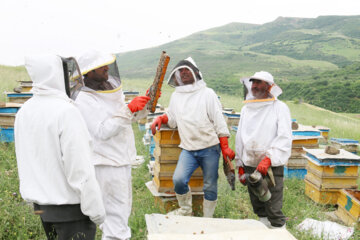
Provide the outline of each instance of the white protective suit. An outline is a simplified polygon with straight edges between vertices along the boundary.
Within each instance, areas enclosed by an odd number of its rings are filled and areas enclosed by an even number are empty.
[[[144,110],[134,113],[130,111],[125,102],[125,96],[119,81],[113,81],[110,76],[108,80],[114,88],[113,90],[97,91],[84,87],[76,99],[76,104],[83,116],[86,122],[93,141],[95,154],[93,160],[95,167],[96,175],[102,191],[106,212],[105,222],[100,227],[103,232],[102,239],[127,239],[131,237],[131,230],[128,226],[128,219],[131,213],[132,199],[131,165],[136,159],[136,152],[134,134],[132,128],[132,122],[146,117],[148,111]],[[91,68],[96,69],[96,65],[103,66],[107,64],[114,63],[115,59],[108,61],[111,56],[97,52],[89,52],[88,55],[78,59],[79,64],[82,71],[88,72]]]
[[[230,137],[229,131],[222,112],[222,107],[217,95],[212,89],[208,88],[203,80],[197,80],[192,84],[180,86],[176,86],[175,91],[171,97],[168,109],[166,113],[168,117],[168,123],[169,127],[174,128],[177,126],[181,140],[179,147],[189,151],[205,149],[206,148],[219,144],[219,137]],[[175,68],[168,78],[171,79],[176,70],[187,66],[178,65]],[[191,60],[194,66],[196,66],[192,59]],[[195,80],[197,78],[193,73]]]
[[[272,166],[284,166],[287,162],[291,154],[292,133],[291,126],[291,119],[290,112],[286,104],[276,98],[282,92],[275,84],[273,88],[274,90],[276,86],[276,94],[274,94],[272,99],[245,101],[245,104],[241,111],[239,123],[235,141],[236,155],[236,166],[245,166],[257,167],[260,161],[266,156],[270,158]],[[249,88],[248,92],[251,96],[251,83],[247,78],[243,84]]]
[[[98,224],[104,222],[105,212],[100,189],[95,177],[94,168],[91,163],[92,156],[91,139],[86,127],[86,123],[72,101],[65,93],[64,75],[61,57],[55,56],[46,56],[30,57],[25,59],[25,65],[33,83],[33,97],[24,104],[16,115],[15,126],[15,144],[20,182],[20,193],[26,201],[43,205],[80,204],[83,214],[89,216],[92,221]]]

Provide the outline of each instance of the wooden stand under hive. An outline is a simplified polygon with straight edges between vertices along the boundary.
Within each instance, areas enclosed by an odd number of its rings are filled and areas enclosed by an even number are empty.
[[[168,211],[178,208],[176,197],[175,199],[174,187],[172,179],[181,150],[178,146],[180,143],[180,138],[177,129],[168,128],[165,124],[159,129],[154,136],[155,146],[154,155],[155,159],[153,183],[156,191],[160,193],[172,194],[172,198],[160,197],[156,199],[157,203],[161,205],[167,211]],[[193,208],[194,212],[202,209],[203,195],[203,175],[201,169],[199,168],[194,171],[191,177],[189,183],[193,197]]]
[[[319,130],[310,126],[306,126],[299,124],[297,129],[292,131],[293,137],[292,146],[292,150],[291,155],[284,169],[284,176],[289,178],[294,177],[301,179],[303,179],[307,172],[306,167],[307,163],[307,159],[303,156],[304,152],[303,147],[310,148],[319,148],[319,139],[322,139],[321,133]]]
[[[341,189],[357,189],[358,167],[360,164],[360,157],[342,149],[340,150],[339,154],[332,155],[325,153],[324,149],[309,149],[303,148],[306,153],[305,157],[308,161],[307,168],[307,174],[305,177],[305,194],[314,201],[321,204],[336,204],[338,199],[338,194]]]

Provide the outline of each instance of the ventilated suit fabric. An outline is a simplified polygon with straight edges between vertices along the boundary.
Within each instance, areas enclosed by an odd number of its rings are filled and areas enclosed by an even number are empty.
[[[15,126],[15,144],[20,182],[20,194],[26,201],[42,205],[80,204],[82,213],[89,216],[92,221],[98,224],[103,222],[105,215],[100,189],[95,177],[95,172],[91,162],[92,155],[91,146],[91,139],[86,127],[86,124],[79,111],[65,93],[64,76],[61,59],[57,56],[38,56],[25,58],[25,66],[33,82],[33,90],[34,96],[25,103],[16,115]]]

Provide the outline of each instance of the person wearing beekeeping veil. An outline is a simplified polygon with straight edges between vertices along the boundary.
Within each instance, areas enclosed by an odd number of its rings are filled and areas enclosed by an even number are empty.
[[[40,215],[45,232],[48,239],[87,239],[95,239],[96,224],[100,224],[104,221],[105,213],[101,192],[96,178],[92,160],[91,138],[83,118],[73,101],[76,97],[83,83],[78,66],[74,58],[64,58],[54,55],[39,55],[37,56],[26,56],[25,61],[25,66],[33,84],[32,92],[34,96],[24,104],[16,115],[15,126],[15,145],[20,183],[20,193],[25,200],[34,204],[35,213]]]
[[[168,84],[173,87],[175,87],[175,91],[172,95],[167,112],[163,115],[156,118],[151,127],[154,135],[156,131],[156,128],[160,129],[161,125],[167,123],[169,127],[173,128],[177,127],[181,141],[179,147],[182,149],[173,177],[174,188],[180,208],[170,213],[178,215],[192,215],[192,197],[191,190],[188,185],[189,180],[194,171],[200,166],[203,172],[204,192],[203,213],[204,217],[213,217],[217,201],[217,191],[218,169],[220,153],[221,151],[225,159],[233,159],[235,154],[228,146],[229,131],[222,113],[222,107],[217,95],[213,90],[207,87],[202,75],[193,59],[190,57],[179,62],[170,73]]]
[[[131,165],[136,159],[135,139],[132,127],[132,122],[145,117],[148,113],[145,107],[150,98],[146,96],[140,96],[135,98],[128,104],[125,103],[125,97],[122,90],[121,81],[118,68],[118,64],[114,55],[100,52],[95,50],[89,50],[78,58],[78,62],[84,78],[85,86],[79,94],[76,100],[76,104],[83,116],[86,122],[94,143],[93,146],[95,154],[93,160],[95,167],[96,176],[102,190],[106,213],[105,222],[100,227],[103,233],[101,239],[130,239],[131,235],[131,230],[128,225],[128,219],[131,213],[132,199],[131,172]]]
[[[244,105],[241,111],[240,119],[236,136],[235,146],[236,154],[236,164],[238,168],[239,179],[241,183],[248,186],[248,190],[253,209],[263,223],[269,227],[274,228],[285,227],[285,217],[282,212],[283,190],[283,178],[284,166],[287,162],[291,154],[292,136],[290,112],[286,104],[276,98],[283,92],[274,82],[273,76],[269,73],[264,71],[260,71],[255,73],[252,77],[240,80],[244,85],[245,98]],[[263,202],[255,195],[251,184],[247,183],[246,174],[252,174],[256,169],[264,177],[268,174],[268,170],[271,166],[275,182],[275,186],[269,188],[271,195],[270,200]]]

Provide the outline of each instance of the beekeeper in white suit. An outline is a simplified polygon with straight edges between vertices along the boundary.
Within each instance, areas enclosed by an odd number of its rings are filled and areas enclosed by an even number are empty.
[[[135,141],[132,126],[132,122],[145,117],[148,113],[145,107],[150,98],[146,96],[140,96],[135,98],[126,106],[122,89],[120,77],[116,60],[114,55],[102,53],[94,50],[90,50],[78,58],[78,61],[84,77],[85,86],[79,94],[76,100],[76,104],[84,117],[94,142],[94,148],[95,154],[93,160],[95,166],[96,176],[101,188],[106,211],[106,215],[105,222],[100,227],[103,232],[102,239],[129,239],[131,236],[131,230],[128,225],[128,219],[131,213],[132,199],[131,172],[131,163],[135,161],[136,157]]]
[[[273,77],[269,72],[261,71],[256,73],[251,77],[240,80],[243,82],[245,90],[245,104],[241,111],[241,115],[236,136],[236,141],[235,145],[236,153],[236,163],[238,170],[240,182],[247,185],[253,209],[263,223],[272,228],[285,227],[285,217],[282,212],[283,190],[283,178],[284,166],[287,162],[291,154],[292,136],[290,112],[286,104],[276,98],[282,93],[281,89],[274,83]],[[247,184],[244,173],[251,174],[256,170],[266,177],[269,167],[271,167],[274,175],[275,183],[275,187],[270,187],[271,199],[265,202],[260,201],[251,188],[251,185]]]
[[[151,127],[154,135],[156,131],[156,128],[160,129],[161,125],[166,123],[172,128],[177,127],[181,141],[179,147],[182,149],[173,177],[174,188],[180,208],[170,213],[177,215],[192,215],[192,196],[190,187],[188,185],[189,180],[194,171],[200,166],[203,172],[204,191],[203,214],[204,217],[213,217],[217,202],[217,192],[218,170],[220,153],[222,152],[224,158],[234,159],[235,154],[228,144],[229,131],[222,113],[222,107],[217,95],[213,90],[207,87],[198,68],[193,59],[190,57],[179,62],[170,73],[168,83],[171,86],[176,88],[171,97],[170,103],[166,114],[160,116],[155,119]]]
[[[71,98],[75,98],[82,83],[81,75],[74,58],[65,59],[55,55],[25,57],[25,66],[33,83],[32,92],[34,96],[24,104],[16,115],[15,126],[15,146],[20,182],[20,192],[24,200],[33,203],[36,213],[40,215],[42,223],[48,239],[76,239],[95,239],[96,224],[100,224],[104,221],[105,213],[100,189],[95,177],[94,167],[91,162],[92,157],[91,140],[86,124]]]

